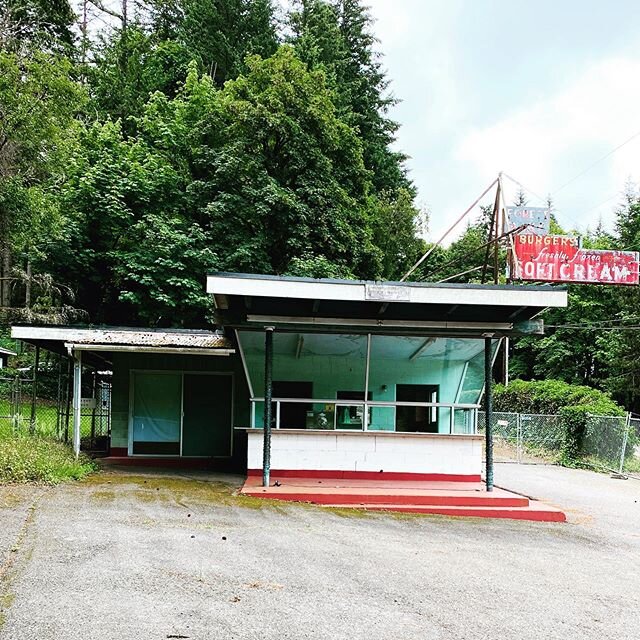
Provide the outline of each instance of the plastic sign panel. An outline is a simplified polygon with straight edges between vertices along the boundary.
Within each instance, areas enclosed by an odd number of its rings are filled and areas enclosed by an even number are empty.
[[[561,236],[541,236],[531,233],[519,234],[514,237],[513,279],[525,280],[626,285],[637,285],[639,281],[639,252],[584,249],[580,248],[576,238]]]
[[[519,206],[506,207],[508,226],[508,230],[513,230],[522,227],[520,232],[541,235],[545,235],[549,233],[550,225],[550,208]]]

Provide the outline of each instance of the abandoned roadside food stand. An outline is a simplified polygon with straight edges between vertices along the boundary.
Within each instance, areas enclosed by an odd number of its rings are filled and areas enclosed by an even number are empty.
[[[129,328],[13,327],[12,337],[74,357],[74,447],[80,449],[80,415],[83,366],[113,370],[110,436],[110,455],[115,458],[143,459],[186,464],[200,460],[217,468],[243,468],[251,476],[261,476],[268,487],[270,473],[327,477],[421,478],[480,481],[484,435],[478,434],[478,411],[500,340],[512,336],[542,334],[543,322],[537,317],[545,308],[567,306],[567,290],[556,286],[534,286],[367,282],[212,272],[207,279],[207,292],[212,294],[218,326],[216,330],[145,330]],[[490,432],[487,436],[487,489],[492,483]],[[490,384],[485,408],[491,412]]]

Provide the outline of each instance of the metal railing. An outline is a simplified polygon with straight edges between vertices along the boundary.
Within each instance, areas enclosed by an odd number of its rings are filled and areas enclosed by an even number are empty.
[[[274,429],[286,428],[281,426],[282,406],[289,404],[305,405],[307,417],[305,424],[294,428],[309,429],[351,431],[396,431],[395,409],[399,407],[423,408],[431,410],[429,422],[435,426],[445,423],[449,429],[442,431],[439,427],[436,432],[454,435],[459,434],[476,434],[478,421],[477,416],[480,405],[473,404],[429,402],[377,401],[362,401],[314,398],[272,398],[272,403],[275,407]],[[392,410],[393,414],[384,426],[374,424],[372,411],[377,410]],[[251,401],[251,417],[250,424],[252,428],[261,427],[256,420],[256,406],[265,401],[264,397],[253,397]],[[323,409],[314,409],[314,407],[322,404]],[[351,409],[355,409],[355,415],[351,416]]]

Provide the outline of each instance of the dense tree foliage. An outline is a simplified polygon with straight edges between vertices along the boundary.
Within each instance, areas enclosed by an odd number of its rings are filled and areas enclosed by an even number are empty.
[[[76,18],[69,0],[0,0],[0,46],[3,51],[22,52],[26,50],[37,48],[50,53],[62,53],[73,56],[75,40],[73,29]]]
[[[29,265],[32,258],[46,255],[46,247],[59,236],[63,222],[60,207],[58,184],[64,180],[65,159],[78,124],[74,117],[83,105],[82,89],[70,78],[71,66],[69,60],[45,53],[26,55],[20,53],[0,52],[0,277],[0,306],[9,306],[14,273],[14,263]]]
[[[64,298],[57,301],[85,309],[92,321],[192,326],[204,322],[209,307],[202,282],[208,269],[370,278],[398,278],[422,252],[424,216],[415,205],[413,188],[405,174],[402,157],[390,148],[397,125],[388,118],[387,109],[392,102],[370,30],[370,18],[359,2],[329,1],[313,3],[335,21],[332,39],[340,52],[322,64],[309,55],[304,41],[284,35],[281,24],[295,22],[296,7],[282,20],[272,0],[152,0],[125,3],[89,2],[108,19],[106,28],[89,33],[83,10],[78,40],[69,29],[68,2],[57,2],[38,14],[38,0],[5,0],[13,9],[2,52],[1,106],[9,116],[0,120],[2,181],[0,193],[4,306],[42,303],[46,292],[30,287],[44,273]],[[16,39],[17,24],[25,33]]]

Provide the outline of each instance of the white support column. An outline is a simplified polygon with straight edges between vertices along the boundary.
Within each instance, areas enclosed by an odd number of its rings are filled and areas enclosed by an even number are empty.
[[[81,430],[81,382],[82,372],[81,351],[74,351],[74,368],[73,391],[73,448],[77,458],[80,452]]]
[[[503,364],[503,383],[506,388],[509,384],[509,351],[510,341],[509,337],[505,337],[503,343],[503,355],[504,359]]]

